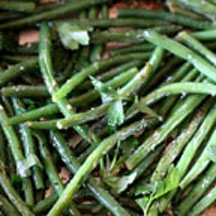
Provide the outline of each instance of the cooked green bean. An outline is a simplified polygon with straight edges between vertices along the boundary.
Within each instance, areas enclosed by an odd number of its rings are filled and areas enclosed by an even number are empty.
[[[134,18],[127,18],[103,19],[99,19],[91,18],[87,20],[86,19],[80,20],[76,20],[70,21],[73,23],[86,26],[86,25],[89,26],[100,28],[119,27],[130,27],[141,28],[157,26],[170,25],[168,22],[163,21],[155,19],[156,20],[152,19]],[[56,23],[62,23],[66,21],[64,21],[59,21]],[[68,21],[66,22],[71,22],[69,21]]]
[[[183,189],[193,181],[198,175],[204,171],[204,170],[208,165],[211,161],[211,160],[208,155],[209,147],[210,149],[213,145],[214,146],[216,134],[216,131],[214,130],[206,146],[201,154],[197,160],[192,168],[188,172],[185,176],[180,183],[180,187]]]
[[[21,76],[25,73],[29,72],[38,68],[37,58],[33,58],[35,59],[26,60],[15,65],[11,66],[6,70],[2,73],[0,73],[0,86],[2,86],[8,82],[15,79],[20,76]]]
[[[22,12],[33,12],[35,9],[35,3],[31,1],[28,2],[24,1],[16,2],[18,1],[6,1],[2,0],[0,3],[0,8],[3,10],[13,11]]]
[[[196,203],[188,214],[188,216],[198,216],[202,211],[213,203],[216,199],[216,189],[215,187],[206,195],[197,203]]]
[[[216,178],[216,165],[213,163],[207,170],[205,173],[198,182],[193,185],[191,190],[189,192],[186,197],[185,196],[178,205],[177,212],[178,210],[178,215],[182,216],[186,214],[194,205],[205,193],[215,180]]]
[[[194,38],[189,34],[185,32],[182,32],[178,34],[178,38],[180,39],[192,48],[196,50],[199,53],[207,58],[212,64],[216,65],[216,56],[212,51],[205,47],[205,45],[204,45]]]
[[[175,113],[174,111],[170,114],[168,118],[161,127],[158,128],[149,138],[145,140],[143,144],[142,144],[135,150],[133,154],[131,154],[127,161],[127,166],[129,169],[133,169],[141,160],[145,158],[149,152],[153,151],[155,147],[161,143],[173,129],[189,115],[202,101],[205,97],[206,96],[197,95],[193,95],[195,96],[190,96],[185,100],[187,101],[180,101],[180,105],[178,104],[177,103],[176,108],[174,106]]]
[[[43,107],[28,112],[24,114],[13,117],[9,120],[7,121],[11,124],[15,124],[20,123],[27,121],[39,119],[41,117],[52,115],[56,114],[60,112],[59,108],[54,104],[50,104]],[[77,107],[88,104],[94,101],[100,97],[99,93],[95,90],[90,90],[90,91],[82,95],[75,97],[70,100],[69,101],[72,106]],[[129,70],[124,73],[123,73],[111,80],[106,83],[107,86],[111,86],[112,88],[116,88],[121,86],[124,84],[134,76],[136,71],[132,70]]]
[[[24,164],[24,159],[25,159],[23,154],[21,145],[19,140],[12,126],[8,125],[6,121],[8,118],[6,113],[3,107],[1,105],[0,108],[0,123],[3,131],[6,137],[11,151],[14,159],[16,163],[17,173],[23,178],[27,177],[29,174],[29,170],[27,169],[26,171]]]
[[[53,101],[57,101],[63,98],[69,93],[77,86],[82,82],[88,78],[88,76],[93,75],[97,73],[101,70],[103,70],[124,62],[130,60],[132,60],[131,56],[121,56],[121,57],[106,59],[108,60],[104,60],[94,63],[91,65],[85,68],[78,73],[73,76],[72,77],[72,78],[67,80],[67,81],[52,97]],[[151,53],[143,53],[141,58],[146,59],[150,56]]]
[[[110,42],[128,42],[139,43],[145,41],[145,37],[144,34],[145,30],[132,30],[128,31],[108,31],[96,32],[92,34],[92,43],[97,44],[105,43]],[[161,33],[174,33],[179,31],[180,29],[181,31],[181,27],[173,25],[168,25],[170,26],[165,26],[152,28],[152,29]]]
[[[216,81],[216,69],[211,65],[204,59],[188,48],[173,40],[163,35],[161,35],[153,31],[147,31],[144,33],[145,35],[146,40],[156,45],[158,45],[168,50],[174,54],[192,63],[194,67],[198,69],[199,71],[210,79],[214,81]]]
[[[8,215],[9,216],[19,216],[19,214],[12,204],[3,196],[0,194],[0,197],[1,207],[4,213]]]
[[[58,196],[62,196],[61,195],[64,190],[64,187],[59,176],[56,168],[52,159],[52,158],[51,154],[47,146],[47,143],[45,135],[42,133],[41,133],[34,131],[34,135],[38,140],[39,144],[39,148],[41,156],[43,160],[44,166],[47,174],[52,186],[58,195]],[[71,215],[80,216],[80,214],[74,203],[71,202],[70,205],[70,209],[75,213]]]
[[[145,120],[143,120],[134,123],[124,128],[107,138],[99,144],[97,148],[91,153],[76,173],[75,175],[69,183],[59,199],[53,207],[48,214],[48,216],[55,216],[59,215],[62,211],[64,207],[68,205],[75,192],[79,189],[80,185],[82,182],[84,177],[88,174],[94,169],[97,164],[98,160],[110,150],[112,149],[119,140],[123,140],[132,135],[136,131],[140,131],[146,124]]]
[[[24,216],[34,216],[34,215],[25,203],[20,197],[14,189],[12,185],[8,176],[7,175],[5,164],[0,160],[0,170],[1,168],[0,177],[0,184],[5,193],[9,199],[20,213],[21,214]]]
[[[31,155],[33,155],[36,157],[35,145],[34,142],[32,134],[30,129],[23,124],[20,124],[19,127],[19,131],[21,134],[21,138],[23,142],[23,146],[26,158]],[[42,175],[41,170],[42,169],[37,166],[33,166],[35,167],[32,167],[33,171],[33,178],[37,189],[41,189],[44,188],[44,184]],[[25,112],[23,103],[19,100],[15,98],[12,99],[15,111],[17,114],[21,114]]]
[[[1,94],[4,96],[8,97],[12,96],[17,97],[48,97],[49,95],[49,94],[45,86],[41,85],[36,86],[24,85],[18,85],[14,86],[11,86],[2,88],[1,90]]]
[[[195,114],[192,120],[188,122],[181,132],[177,138],[172,141],[168,150],[163,156],[158,163],[156,168],[151,177],[151,181],[154,182],[159,180],[163,178],[167,172],[167,171],[169,167],[179,155],[182,150],[193,135],[205,117],[207,112],[213,103],[213,99],[209,99]]]
[[[90,177],[88,180],[87,184],[86,184],[88,188],[94,195],[97,200],[116,216],[125,216],[129,214],[118,204],[118,203],[109,193],[97,184],[95,182],[94,178]],[[55,145],[54,145],[57,150],[59,153],[62,159],[67,166],[70,171],[75,174],[79,169],[80,165],[73,153],[69,147],[60,133],[56,131],[51,131],[51,137]]]
[[[128,9],[121,9],[119,10],[118,11],[118,17],[137,17],[155,19],[159,19],[168,21],[183,25],[188,27],[200,29],[206,29],[215,28],[215,24],[212,22],[199,20],[191,18],[187,16],[180,15],[163,11],[144,10]]]
[[[91,6],[99,4],[102,4],[108,1],[106,0],[84,0],[80,2],[79,1],[75,2],[68,3],[59,7],[55,8],[54,10],[44,11],[34,14],[33,15],[18,19],[14,21],[9,22],[2,24],[0,24],[0,29],[4,29],[20,27],[26,25],[31,25],[36,23],[42,20],[48,20],[52,19],[61,15],[65,15],[70,13],[77,13],[77,11],[83,10]]]

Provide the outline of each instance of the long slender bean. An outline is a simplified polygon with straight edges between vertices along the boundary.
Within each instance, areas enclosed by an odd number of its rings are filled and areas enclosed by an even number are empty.
[[[19,1],[21,2],[13,1],[4,1],[4,0],[0,2],[0,8],[3,10],[13,11],[22,12],[33,12],[35,9],[35,3],[31,2]]]
[[[168,134],[194,110],[202,101],[205,97],[206,96],[195,95],[193,96],[189,96],[184,103],[181,100],[182,105],[178,106],[180,105],[177,104],[178,109],[176,109],[176,112],[171,113],[167,120],[165,121],[163,125],[156,130],[148,139],[135,150],[133,154],[131,154],[126,163],[128,168],[131,169],[133,168],[150,152],[166,138]]]
[[[199,71],[210,79],[214,81],[216,81],[216,72],[215,68],[211,65],[204,59],[188,48],[173,40],[163,35],[161,35],[153,31],[147,31],[146,30],[145,35],[146,40],[156,45],[158,45],[168,50],[174,54],[190,62],[194,65],[194,67],[198,69]]]
[[[208,41],[215,40],[216,36],[215,37],[216,30],[214,29],[210,30],[200,31],[196,32],[192,32],[191,35],[197,39],[203,41]]]
[[[76,13],[81,10],[88,8],[90,6],[96,5],[98,4],[102,4],[107,2],[107,0],[84,0],[80,2],[79,1],[66,4],[60,7],[58,7],[52,10],[41,12],[37,13],[33,15],[18,19],[14,21],[8,22],[0,25],[0,29],[5,29],[9,28],[20,27],[26,25],[31,25],[36,23],[42,20],[48,20],[52,19],[61,15],[65,15],[69,13],[72,14],[72,13]]]
[[[56,104],[49,104],[45,106],[28,112],[24,114],[13,117],[9,120],[8,119],[9,124],[15,124],[27,121],[39,119],[41,117],[53,115],[59,113],[60,111]],[[92,90],[82,95],[75,97],[70,100],[69,101],[71,105],[77,107],[83,105],[89,104],[89,103],[94,101],[99,98],[99,94],[96,90]],[[135,75],[134,70],[129,70],[124,73],[123,73],[111,80],[106,83],[106,85],[115,88],[119,87],[124,84],[128,81]]]
[[[144,34],[145,30],[128,30],[126,31],[108,31],[96,32],[91,35],[92,40],[91,42],[95,44],[107,43],[108,42],[128,42],[139,43],[145,41],[145,37]],[[151,28],[151,30],[157,31],[161,33],[168,33],[172,34],[181,30],[181,27],[173,25],[168,25],[170,26],[166,26]]]
[[[122,9],[118,10],[118,17],[138,17],[156,19],[160,19],[179,24],[181,24],[181,25],[193,28],[202,29],[206,29],[215,28],[215,24],[211,22],[194,19],[187,16],[180,15],[171,13],[164,11],[143,10],[129,9]]]
[[[25,73],[29,72],[38,68],[37,58],[33,58],[35,59],[26,60],[15,65],[11,66],[6,70],[2,73],[0,73],[0,86],[2,86],[6,83],[17,78]]]
[[[214,187],[210,192],[197,203],[196,203],[188,214],[188,216],[197,216],[205,209],[213,203],[216,199],[216,188]]]
[[[192,188],[185,198],[183,198],[183,199],[178,205],[177,211],[179,216],[181,216],[185,215],[204,194],[214,181],[215,181],[216,177],[216,164],[212,163],[205,173],[199,180],[196,184],[192,186]]]
[[[118,203],[109,193],[97,184],[95,182],[94,178],[90,177],[89,178],[87,184],[88,189],[92,192],[97,200],[102,204],[110,211],[114,214],[112,215],[120,216],[124,216],[128,215],[128,214]],[[73,154],[73,153],[69,147],[60,133],[56,131],[51,131],[51,137],[55,145],[54,145],[57,150],[59,153],[62,159],[67,166],[70,171],[75,174],[79,169],[80,168],[80,164],[79,163]]]
[[[192,10],[207,16],[207,18],[209,13],[210,17],[213,16],[214,18],[216,10],[216,6],[207,1],[203,2],[202,0],[189,0],[191,1],[183,0],[175,0],[178,2],[182,4]]]
[[[86,19],[82,20],[73,20],[72,24],[73,23],[80,25],[84,25],[91,26],[99,28],[119,27],[130,27],[141,28],[157,26],[170,25],[168,22],[163,21],[155,19],[156,20],[151,19],[135,18],[127,18],[103,19],[91,19],[91,18],[87,20]],[[59,21],[56,23],[61,23],[66,21]],[[70,22],[69,20],[68,22]]]
[[[163,178],[165,175],[169,167],[174,161],[187,143],[196,131],[199,126],[205,117],[207,112],[211,106],[213,101],[212,99],[209,99],[196,113],[191,121],[188,122],[186,126],[182,131],[177,138],[172,141],[168,150],[160,160],[156,168],[151,177],[151,181],[154,182],[159,180]]]
[[[29,175],[29,170],[25,170],[24,165],[24,159],[25,159],[23,154],[21,145],[17,136],[12,126],[8,125],[6,122],[6,121],[8,118],[6,113],[3,107],[1,105],[0,107],[0,123],[3,131],[8,141],[10,149],[12,153],[14,159],[16,163],[16,166],[18,174],[23,178],[27,177],[28,173]]]
[[[19,127],[19,131],[20,131],[23,143],[24,153],[25,151],[25,157],[32,155],[36,156],[34,140],[33,139],[33,135],[32,137],[31,131],[28,127],[23,124],[20,124]],[[33,178],[37,189],[41,189],[44,188],[44,184],[42,175],[41,170],[42,169],[37,166],[33,166],[35,167],[32,167],[33,171]],[[17,114],[22,114],[24,111],[25,113],[24,106],[21,101],[15,98],[12,99],[14,108]],[[32,195],[33,197],[33,194]]]
[[[122,56],[118,58],[112,58],[105,60],[100,61],[93,64],[85,68],[80,72],[73,76],[72,77],[72,78],[67,80],[67,81],[52,97],[53,101],[57,101],[64,97],[69,93],[77,86],[82,82],[87,79],[89,75],[93,75],[97,73],[101,70],[103,70],[115,65],[118,64],[122,63],[128,60],[133,60],[128,58],[130,56]],[[150,55],[150,53],[143,53],[143,56],[142,54],[143,59],[147,59]]]
[[[12,204],[3,196],[0,194],[0,197],[1,207],[4,213],[8,215],[6,216],[19,216],[19,214]]]
[[[41,85],[35,86],[22,85],[19,85],[15,86],[5,87],[1,89],[1,94],[4,96],[8,97],[12,96],[17,97],[48,97],[49,95],[49,94],[45,86]]]
[[[200,127],[197,131],[196,133],[188,144],[183,153],[180,159],[177,164],[177,168],[180,176],[183,177],[188,169],[189,166],[197,150],[201,144],[205,137],[209,132],[213,126],[215,122],[216,117],[215,108],[216,105],[214,105],[209,112],[207,116]],[[164,211],[175,194],[176,192],[176,190],[169,192],[165,197],[162,197],[158,204],[160,207],[161,211]]]
[[[124,97],[136,92],[140,89],[140,86],[145,87],[146,85],[149,81],[158,67],[162,59],[163,55],[163,49],[159,48],[156,48],[152,55],[151,59],[150,59],[148,64],[138,73],[133,77],[135,78],[131,79],[129,83],[128,83],[118,91],[121,96]],[[44,122],[38,123],[30,122],[27,124],[31,127],[41,129],[49,127],[50,129],[55,128],[55,124],[59,129],[66,128],[69,126],[78,124],[83,123],[87,121],[97,119],[95,118],[101,117],[101,115],[105,114],[109,106],[110,105],[104,104],[106,105],[102,105],[94,110],[87,111],[86,113],[80,114],[76,114],[73,116],[69,118],[57,121]]]
[[[53,207],[48,214],[48,216],[57,216],[62,211],[64,207],[68,205],[75,192],[79,189],[80,185],[80,183],[82,183],[84,177],[88,174],[94,169],[97,164],[98,160],[105,154],[107,153],[113,148],[117,141],[126,139],[127,138],[132,135],[136,131],[140,131],[146,124],[145,120],[141,120],[143,121],[136,122],[129,126],[124,128],[107,138],[99,144],[97,148],[93,151],[82,165],[76,173],[72,180],[69,183],[59,199]]]
[[[205,45],[204,45],[194,38],[189,34],[185,32],[182,32],[178,34],[178,38],[179,38],[184,42],[190,46],[194,49],[199,53],[206,57],[212,64],[216,65],[216,57],[214,53],[212,51],[205,47]]]
[[[214,130],[206,146],[201,154],[197,160],[194,165],[191,169],[182,180],[180,183],[180,187],[183,189],[193,181],[198,175],[204,171],[204,170],[208,165],[211,161],[208,155],[208,152],[209,148],[213,146],[215,141],[216,133],[216,131]]]
[[[0,158],[0,170],[1,168],[0,177],[0,184],[5,193],[11,202],[23,216],[34,216],[34,215],[17,193],[14,189],[12,185],[11,184],[9,177],[7,175],[5,165]]]
[[[42,133],[41,133],[34,131],[34,136],[38,139],[39,145],[40,154],[41,154],[46,172],[48,176],[52,186],[58,195],[58,196],[62,196],[61,195],[64,190],[64,187],[62,182],[59,176],[56,168],[52,159],[51,153],[50,152],[47,146],[47,143],[45,135]],[[73,211],[75,216],[80,216],[80,214],[78,210],[73,202],[71,202],[70,205],[71,210]]]

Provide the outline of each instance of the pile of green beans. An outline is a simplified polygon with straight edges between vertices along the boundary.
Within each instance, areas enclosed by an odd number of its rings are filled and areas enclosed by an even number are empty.
[[[124,8],[118,9],[116,17],[110,17],[110,8],[118,6],[119,0],[68,0],[51,3],[44,3],[34,0],[2,0],[0,4],[0,50],[1,54],[0,67],[0,215],[7,216],[95,216],[142,216],[174,215],[179,216],[198,216],[216,201],[216,144],[216,105],[215,101],[216,91],[216,45],[214,41],[216,37],[216,0],[168,0],[157,3],[160,9],[155,10]],[[22,30],[35,29],[39,35],[39,39],[31,44],[21,44],[16,34]]]

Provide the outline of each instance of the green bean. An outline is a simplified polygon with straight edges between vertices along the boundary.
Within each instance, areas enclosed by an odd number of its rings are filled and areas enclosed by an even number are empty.
[[[57,84],[53,76],[53,67],[51,57],[51,35],[47,23],[43,23],[41,27],[40,32],[39,56],[39,62],[44,81],[49,92],[52,96],[59,89]],[[66,99],[61,99],[56,103],[59,108],[64,115],[65,116],[69,117],[74,114],[74,112],[73,108],[68,102]],[[82,136],[87,140],[91,142],[91,138],[93,138],[87,128],[82,126],[74,126],[74,129]]]
[[[213,96],[216,92],[214,91],[216,90],[214,85],[207,83],[198,83],[188,82],[185,82],[181,83],[172,83],[164,86],[150,93],[144,97],[140,99],[139,104],[139,106],[151,105],[158,101],[165,96],[169,95],[182,94],[194,93],[197,94],[209,94]],[[128,116],[130,119],[132,115],[133,116],[140,110],[137,110],[136,106],[132,106],[128,111]]]
[[[117,58],[112,58],[94,63],[91,65],[85,68],[78,73],[73,76],[72,77],[72,78],[67,80],[67,82],[63,85],[61,87],[52,97],[53,101],[57,101],[63,98],[69,93],[77,86],[82,82],[87,79],[89,75],[93,75],[97,73],[102,70],[109,68],[114,65],[122,63],[130,59],[127,58],[130,56],[122,56]],[[143,59],[147,59],[150,55],[150,53],[143,53],[142,56]]]
[[[91,49],[89,58],[90,62],[94,62],[100,60],[101,58],[102,52],[103,54],[104,46],[102,45],[93,45],[93,47]],[[89,11],[89,19],[97,19],[99,14],[98,12],[98,8],[96,7],[92,7]]]
[[[192,10],[202,14],[208,17],[210,17],[207,15],[210,15],[214,17],[215,15],[216,10],[216,6],[212,4],[211,3],[206,1],[204,2],[201,0],[189,0],[191,1],[183,0],[175,0],[178,2],[182,4],[186,7],[187,7]]]
[[[36,157],[35,146],[34,141],[32,136],[31,131],[28,127],[23,124],[20,124],[19,126],[19,130],[21,134],[21,138],[23,142],[23,146],[26,158],[30,155],[35,155]],[[37,189],[41,189],[44,188],[44,184],[42,176],[41,170],[39,167],[35,166],[31,169],[33,169],[33,178]],[[24,106],[21,101],[15,98],[12,99],[14,108],[16,112],[16,114],[21,114],[25,112],[24,107]],[[32,198],[33,200],[33,197]]]
[[[214,202],[216,198],[216,188],[214,187],[210,192],[197,203],[196,203],[188,214],[188,216],[198,216],[200,213]]]
[[[55,193],[53,193],[47,198],[43,200],[42,200],[36,204],[33,208],[33,212],[37,214],[39,213],[48,211],[48,209],[50,209],[54,203],[58,200],[58,194],[54,192]]]
[[[26,60],[19,63],[15,65],[11,66],[6,70],[2,73],[0,73],[0,86],[2,86],[8,82],[13,80],[20,76],[24,75],[23,74],[31,71],[37,69],[38,65],[37,62],[37,58],[33,58],[35,59]]]
[[[96,149],[91,153],[76,173],[75,175],[69,183],[59,199],[53,207],[48,214],[48,216],[57,216],[63,209],[66,205],[68,205],[75,192],[79,189],[81,183],[84,177],[88,175],[95,167],[96,166],[99,159],[113,148],[117,141],[126,139],[127,138],[132,135],[136,131],[140,131],[146,124],[145,120],[141,120],[143,121],[136,122],[122,129],[114,134],[110,136],[100,143]]]
[[[53,115],[59,113],[59,108],[54,104],[50,104],[45,106],[26,113],[21,115],[16,116],[11,118],[11,120],[8,120],[9,124],[15,124],[20,123],[31,120],[35,120],[39,118],[44,116]],[[99,98],[99,94],[96,90],[92,90],[80,96],[75,97],[70,100],[69,101],[72,106],[76,106],[76,107],[87,104]],[[129,80],[135,75],[134,70],[130,70],[127,72],[123,73],[111,80],[107,82],[107,86],[111,86],[113,88],[119,87]]]
[[[208,30],[195,32],[191,33],[192,36],[199,40],[204,41],[209,41],[213,40],[214,41],[216,37],[215,35],[216,31],[215,29],[211,29],[213,30]]]
[[[216,57],[214,53],[212,51],[205,47],[205,45],[204,45],[190,35],[185,32],[182,32],[178,34],[178,38],[187,44],[192,48],[194,49],[199,53],[207,58],[212,64],[216,65]]]
[[[178,3],[174,0],[169,0],[167,4],[169,8],[170,12],[180,14],[186,16],[188,16],[192,18],[200,20],[204,20],[205,18],[201,15],[187,9],[183,7],[181,7],[182,5]]]
[[[39,148],[41,156],[42,157],[45,169],[52,186],[58,195],[59,196],[61,196],[62,192],[64,191],[64,187],[58,174],[58,172],[55,166],[50,152],[47,146],[47,143],[45,135],[42,133],[41,133],[34,131],[34,135],[38,140],[39,144]],[[74,213],[75,216],[80,216],[80,214],[74,203],[71,202],[70,205],[71,208]]]
[[[131,154],[126,163],[127,167],[130,169],[132,169],[150,152],[166,138],[168,134],[192,112],[201,102],[205,97],[206,96],[197,95],[193,95],[195,96],[190,96],[185,100],[187,101],[180,101],[180,104],[177,104],[175,108],[174,106],[175,113],[173,110],[169,116],[162,126],[157,129],[150,137],[145,140],[143,144],[142,144],[135,150],[133,154]]]
[[[19,175],[23,178],[27,177],[28,174],[29,176],[29,170],[26,170],[24,167],[24,159],[25,159],[23,154],[21,145],[17,136],[12,126],[8,125],[6,122],[6,121],[8,118],[6,113],[3,107],[1,105],[0,108],[0,123],[3,131],[6,137],[9,144],[10,149],[12,153],[14,159],[16,163],[16,168]]]
[[[18,85],[14,86],[11,86],[2,88],[1,90],[1,94],[4,96],[8,97],[12,96],[17,97],[48,97],[49,95],[49,94],[45,86],[43,85],[34,86],[22,85]]]
[[[6,151],[6,146],[5,139],[4,139],[2,130],[0,128],[0,157],[3,162],[6,163],[7,156],[6,155],[7,149]]]
[[[35,4],[34,2],[30,2],[20,1],[21,2],[13,1],[6,1],[2,0],[0,3],[0,9],[5,10],[12,11],[23,12],[21,13],[26,12],[33,12],[35,9]]]
[[[180,183],[180,187],[183,189],[193,181],[199,174],[203,172],[203,171],[208,165],[211,161],[208,155],[209,148],[213,146],[214,144],[215,139],[216,135],[216,131],[214,130],[210,138],[203,151],[193,166],[190,170],[185,176]]]
[[[209,132],[213,126],[215,122],[216,118],[215,107],[215,105],[214,105],[209,112],[207,116],[200,127],[199,128],[196,133],[187,145],[182,155],[177,164],[177,168],[180,176],[183,177],[185,174],[197,150],[206,136]],[[176,190],[172,191],[160,200],[158,205],[160,206],[161,211],[164,211],[169,203],[171,199],[172,199],[176,192]]]
[[[17,193],[12,186],[9,177],[7,176],[6,169],[4,163],[3,163],[0,158],[0,170],[1,168],[0,177],[0,184],[5,193],[11,202],[16,208],[20,213],[21,215],[26,216],[34,216],[34,215]]]
[[[122,9],[118,10],[118,17],[139,17],[144,18],[159,19],[167,21],[176,23],[185,26],[193,28],[202,29],[206,29],[215,28],[215,24],[211,22],[194,19],[187,16],[180,15],[171,13],[164,11],[142,10],[128,9]]]
[[[145,37],[144,34],[145,30],[128,30],[126,31],[108,31],[96,32],[91,35],[92,40],[91,42],[95,44],[107,43],[108,42],[126,42],[139,43],[145,41]],[[161,33],[174,33],[179,31],[180,29],[181,31],[181,27],[173,25],[168,25],[170,26],[165,26],[152,28],[152,29]]]
[[[197,183],[193,185],[191,190],[189,192],[186,197],[183,198],[183,199],[178,205],[177,211],[179,216],[184,215],[189,211],[200,198],[204,195],[207,190],[215,180],[216,178],[216,166],[214,163],[210,165],[210,166],[205,173]]]
[[[204,138],[208,133],[213,126],[216,120],[216,114],[215,109],[216,105],[214,105],[209,112],[207,116],[198,130],[186,147],[179,161],[178,162],[177,167],[179,171],[181,176],[184,176],[187,170],[189,165],[195,154],[197,149],[198,149],[202,142]]]
[[[167,78],[165,82],[166,83],[175,82],[176,80],[180,80],[180,78],[184,76],[185,73],[187,73],[188,66],[184,66],[180,67],[177,71],[174,72],[174,74],[170,74],[174,68],[175,67],[182,63],[182,59],[180,59],[176,57],[172,57],[164,67],[163,67],[155,74],[154,79],[153,78],[147,87],[141,92],[142,95],[148,92],[154,88],[163,77],[165,77]],[[167,77],[167,74],[169,74],[171,75]],[[184,67],[184,69],[181,68]],[[187,64],[189,64],[188,62]]]
[[[150,59],[144,68],[130,81],[120,90],[119,89],[119,93],[125,96],[131,95],[132,91],[134,92],[132,93],[136,93],[143,89],[147,86],[154,75],[160,64],[164,56],[164,49],[157,47],[154,51],[151,58]]]
[[[124,46],[119,48],[115,48],[115,49],[110,51],[110,54],[113,56],[119,55],[127,53],[135,52],[140,51],[150,51],[154,49],[154,45],[145,43],[140,43],[136,44],[133,44],[128,46]]]
[[[18,63],[22,61],[25,61],[27,59],[35,59],[35,57],[33,56],[28,56],[24,55],[26,56],[22,55],[2,55],[2,59],[8,62],[13,63]]]
[[[47,146],[47,143],[45,135],[42,133],[38,133],[40,132],[33,131],[33,135],[37,138],[39,145],[40,154],[43,160],[44,167],[46,171],[48,177],[53,187],[59,196],[60,196],[64,189],[64,187],[58,175],[58,173],[53,161],[51,154]]]
[[[1,96],[2,106],[5,107],[5,110],[8,116],[9,117],[15,116],[13,115],[15,114],[13,108],[9,99],[10,98],[4,97],[6,96]]]
[[[2,24],[0,24],[0,29],[6,29],[10,28],[19,27],[26,25],[31,25],[36,23],[42,20],[49,20],[57,17],[61,15],[71,14],[76,13],[81,10],[83,10],[91,6],[99,4],[102,4],[108,1],[106,0],[84,0],[80,2],[72,2],[56,8],[52,10],[41,12],[37,13],[33,15],[18,19],[14,21],[9,22]]]
[[[164,36],[152,31],[147,31],[146,30],[145,35],[146,40],[156,45],[158,45],[168,50],[174,54],[188,61],[193,64],[193,66],[199,70],[199,71],[210,79],[214,81],[216,81],[216,72],[215,68],[211,65],[204,59],[200,56],[195,53],[191,50],[177,42],[173,40],[168,38],[169,37]]]
[[[145,87],[149,81],[150,77],[151,78],[158,67],[162,59],[164,51],[160,48],[156,48],[152,55],[151,59],[150,59],[148,64],[138,73],[134,76],[135,77],[128,82],[125,86],[121,88],[118,92],[122,97],[125,97],[132,94],[133,93],[137,92],[138,89],[139,91],[140,86]],[[90,120],[93,120],[100,117],[105,114],[110,105],[106,104],[105,104],[93,110],[88,111],[85,113],[76,114],[68,118],[62,120],[58,120],[57,122],[54,120],[52,121],[33,123],[35,122],[30,122],[29,121],[28,126],[35,128],[42,129],[49,127],[47,128],[55,128],[56,125],[58,129],[66,128],[69,126],[83,123]]]
[[[20,17],[23,16],[19,13],[7,12],[1,12],[0,16],[0,20],[2,23],[3,20],[7,20],[7,21],[11,19]]]
[[[167,172],[167,171],[169,167],[174,161],[178,156],[187,143],[191,138],[205,117],[207,112],[213,103],[213,99],[209,99],[195,114],[191,121],[188,122],[176,139],[175,139],[170,143],[170,147],[166,153],[163,156],[158,163],[156,168],[151,177],[151,181],[154,182],[159,180],[163,178]]]
[[[0,197],[1,207],[4,213],[8,215],[6,216],[19,216],[19,214],[12,204],[3,196],[0,194]]]
[[[115,77],[117,75],[121,74],[121,73],[126,71],[134,67],[138,67],[138,68],[144,64],[144,62],[140,60],[135,60],[127,63],[121,64],[121,65],[116,67],[112,69],[107,71],[107,72],[100,74],[97,75],[96,78],[102,81],[106,81],[110,79],[111,78]],[[79,86],[77,86],[77,90],[82,90],[80,91],[87,90],[92,86],[92,85],[89,79],[82,84]],[[111,79],[110,81],[110,86],[111,84]]]
[[[79,25],[90,26],[100,28],[119,27],[131,27],[140,28],[157,26],[170,25],[168,22],[162,21],[155,19],[156,20],[151,19],[131,18],[125,18],[105,19],[101,19],[89,18],[88,20],[84,19],[85,20],[75,20],[71,21],[72,23],[78,24]],[[62,23],[66,21],[59,21],[56,23]],[[67,21],[69,23],[70,21]]]
[[[97,200],[109,210],[113,215],[118,216],[124,216],[129,214],[118,204],[118,203],[109,193],[97,184],[95,182],[94,178],[90,177],[89,178],[87,184],[86,184],[88,188],[93,194]],[[73,153],[69,147],[60,133],[56,131],[51,131],[50,133],[52,139],[54,143],[54,147],[56,148],[60,155],[63,161],[67,166],[70,171],[75,174],[79,169],[80,165]]]

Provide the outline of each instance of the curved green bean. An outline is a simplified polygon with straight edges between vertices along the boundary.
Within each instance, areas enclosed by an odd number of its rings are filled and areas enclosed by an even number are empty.
[[[146,10],[142,9],[143,10],[133,9],[122,9],[118,10],[118,17],[137,17],[155,19],[159,19],[167,21],[176,23],[185,26],[193,28],[202,29],[206,29],[215,28],[215,24],[213,22],[198,20],[190,17],[172,13],[167,12],[163,10],[159,11],[150,10]]]
[[[78,190],[81,185],[83,178],[93,170],[97,164],[100,158],[111,150],[115,145],[117,141],[126,139],[127,138],[132,135],[136,131],[140,131],[144,126],[145,128],[146,124],[145,120],[141,120],[143,121],[136,122],[124,128],[107,138],[99,144],[97,148],[91,153],[76,173],[75,175],[69,183],[57,202],[56,203],[53,207],[48,214],[48,216],[55,216],[59,215],[62,211],[64,207],[68,205],[75,192]]]

